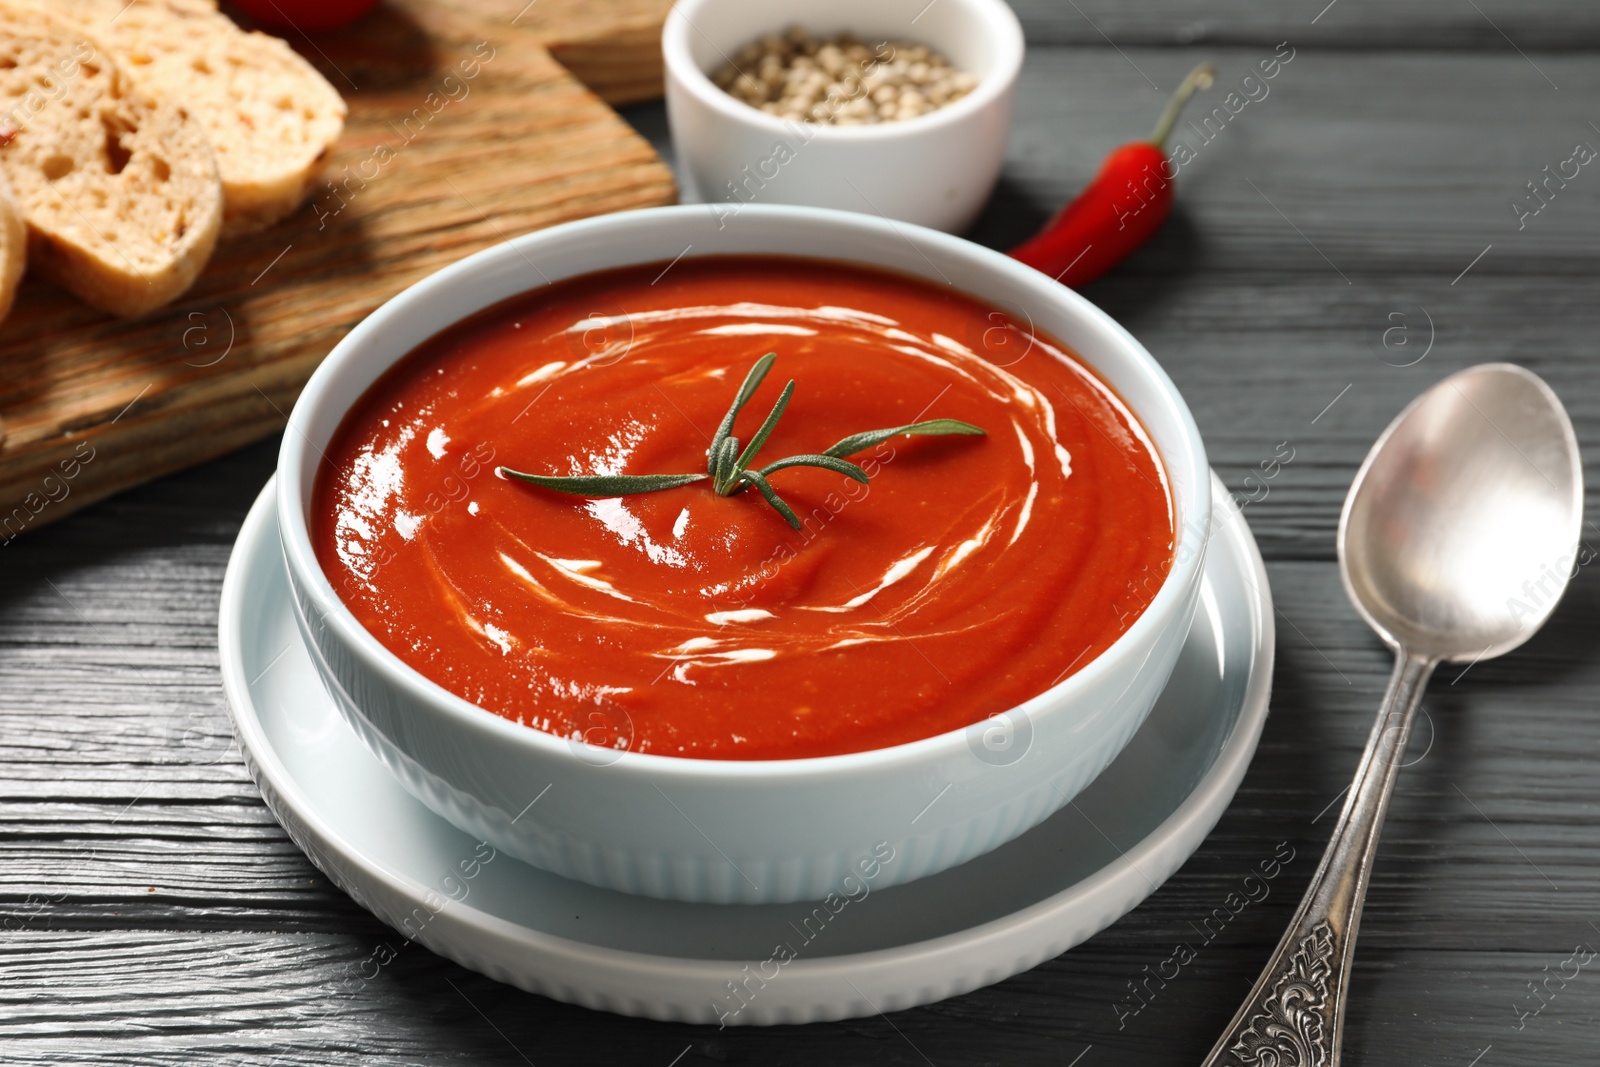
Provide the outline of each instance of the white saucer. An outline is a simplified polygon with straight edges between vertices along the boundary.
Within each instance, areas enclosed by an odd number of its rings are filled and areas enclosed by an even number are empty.
[[[686,904],[629,896],[557,878],[479,845],[414,800],[351,732],[322,688],[295,628],[268,483],[247,518],[230,559],[220,604],[219,647],[223,679],[246,760],[268,806],[312,861],[365,908],[432,951],[504,982],[563,1001],[626,1014],[698,1023],[798,1023],[869,1015],[928,1003],[1002,980],[1076,946],[1136,906],[1192,854],[1228,805],[1253,754],[1266,716],[1274,648],[1271,599],[1259,551],[1241,515],[1213,475],[1213,494],[1223,522],[1210,543],[1200,609],[1165,695],[1122,754],[1073,803],[1018,839],[959,867],[907,885],[875,891],[839,906]]]

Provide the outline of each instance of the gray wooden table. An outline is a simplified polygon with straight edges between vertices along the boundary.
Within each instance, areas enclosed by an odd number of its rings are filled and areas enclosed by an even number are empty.
[[[1280,611],[1273,711],[1257,757],[1233,805],[1200,851],[1143,906],[1077,950],[997,986],[892,1017],[799,1028],[719,1031],[609,1017],[520,993],[412,947],[353,993],[343,979],[392,933],[328,884],[272,821],[232,746],[216,669],[215,613],[225,559],[248,504],[274,467],[274,441],[121,496],[0,548],[0,1060],[7,1063],[568,1064],[1192,1064],[1203,1055],[1259,968],[1310,875],[1382,690],[1389,658],[1345,603],[1333,560],[1333,531],[1344,491],[1369,443],[1408,398],[1448,372],[1479,361],[1513,359],[1544,375],[1566,400],[1591,460],[1600,441],[1600,162],[1586,166],[1521,226],[1511,202],[1582,143],[1600,146],[1600,8],[1574,0],[1150,0],[1026,0],[1030,50],[1005,180],[975,237],[1001,247],[1022,237],[1089,178],[1107,149],[1146,132],[1166,93],[1199,58],[1214,58],[1228,87],[1286,40],[1296,57],[1181,173],[1180,211],[1154,243],[1088,292],[1161,358],[1192,404],[1217,469],[1234,489],[1285,440],[1296,457],[1245,512],[1263,549]],[[1388,820],[1358,947],[1347,1044],[1352,1065],[1595,1065],[1600,1054],[1600,919],[1600,581],[1585,567],[1546,631],[1515,655],[1437,679]],[[1264,902],[1245,908],[1181,975],[1133,1013],[1123,996],[1283,841],[1297,853]],[[659,141],[665,125],[658,106],[629,116]]]

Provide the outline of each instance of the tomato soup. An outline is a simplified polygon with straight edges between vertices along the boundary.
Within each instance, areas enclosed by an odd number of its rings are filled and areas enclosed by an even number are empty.
[[[969,725],[1040,694],[1103,652],[1147,607],[1172,565],[1172,496],[1154,446],[1121,400],[1061,345],[950,287],[837,263],[778,257],[710,257],[584,275],[504,302],[446,330],[403,358],[356,403],[330,444],[313,493],[312,536],[320,564],[352,612],[383,645],[432,681],[489,711],[566,739],[663,756],[759,760],[822,756],[893,746]],[[796,530],[753,489],[722,497],[706,482],[608,499],[570,495],[505,477],[499,468],[557,476],[705,473],[709,444],[751,365],[770,351],[777,361],[732,430],[748,442],[790,378],[794,396],[754,465],[824,449],[854,433],[942,417],[983,427],[985,436],[897,436],[851,456],[871,481],[806,466],[775,471],[768,480],[801,524]]]

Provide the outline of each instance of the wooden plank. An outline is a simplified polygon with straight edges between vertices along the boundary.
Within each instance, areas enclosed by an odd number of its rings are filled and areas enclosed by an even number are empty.
[[[1066,957],[991,988],[938,1005],[867,1020],[761,1030],[630,1022],[522,994],[432,956],[373,922],[340,934],[112,933],[23,934],[0,944],[0,1028],[9,1064],[192,1063],[199,1058],[230,1063],[343,1064],[706,1063],[710,1062],[926,1064],[1068,1063],[1090,1045],[1098,1062],[1191,1065],[1226,1019],[1225,1003],[1246,981],[1241,977],[1265,952],[1264,945],[1213,943],[1144,1009],[1117,1030],[1116,994],[1141,973],[1103,936]],[[1346,1054],[1362,1065],[1466,1064],[1490,1043],[1512,1062],[1589,1067],[1593,1059],[1568,1036],[1592,1024],[1600,1007],[1600,982],[1575,980],[1518,1032],[1511,1005],[1530,982],[1567,959],[1571,944],[1546,950],[1499,953],[1478,948],[1409,952],[1403,966],[1382,953],[1357,954]],[[1253,917],[1261,923],[1283,921],[1264,907]]]
[[[1030,47],[1053,45],[1131,46],[1272,45],[1284,40],[1324,48],[1418,51],[1467,49],[1514,54],[1514,49],[1568,51],[1600,47],[1600,10],[1564,0],[1478,0],[1471,4],[1443,4],[1427,0],[1295,0],[1268,4],[1257,0],[1149,0],[1136,4],[1107,0],[1079,0],[1065,5],[1057,0],[1015,0],[1012,5],[1025,26]]]
[[[660,32],[671,0],[545,0],[530,6],[523,0],[512,0],[555,58],[601,98],[614,105],[658,98],[663,92]]]
[[[1015,0],[1012,6],[1023,25],[1030,49],[1038,51],[1063,45],[1165,47],[1274,45],[1283,40],[1318,48],[1421,51],[1468,50],[1515,55],[1515,51],[1575,51],[1600,47],[1600,10],[1562,0],[1482,0],[1475,4],[1441,4],[1428,0],[1310,0],[1268,4],[1255,0],[1152,0],[1134,5],[1116,0],[1080,0],[1070,5],[1054,0]],[[489,0],[474,7],[488,17],[516,21],[540,34],[548,48],[585,83],[610,102],[624,103],[660,95],[659,28],[670,3],[665,0],[542,0],[530,6],[525,0]],[[915,25],[907,25],[907,36],[915,37]],[[635,32],[617,34],[619,26]]]
[[[1202,273],[1167,283],[1131,272],[1109,276],[1086,293],[1131,330],[1163,364],[1193,408],[1213,464],[1240,499],[1252,500],[1245,512],[1270,558],[1332,559],[1336,523],[1348,486],[1372,441],[1411,398],[1451,372],[1482,362],[1512,360],[1546,377],[1568,405],[1593,483],[1600,457],[1600,404],[1586,337],[1600,326],[1592,276],[1481,276],[1454,288],[1426,275],[1360,275],[1351,287],[1285,269],[1277,274]],[[1284,441],[1293,457],[1275,478],[1264,479],[1261,466],[1285,455]],[[1589,519],[1600,522],[1600,505],[1590,502]],[[1589,529],[1600,548],[1600,528]]]
[[[430,37],[454,39],[471,34],[474,41],[510,29],[532,36],[583,84],[607,103],[620,104],[659,98],[663,91],[660,34],[671,0],[484,0],[436,0],[425,10],[410,7],[407,12],[424,23]],[[355,26],[356,33],[368,33],[367,19]]]
[[[1600,148],[1591,101],[1600,93],[1600,68],[1586,55],[1539,56],[1538,65],[1560,91],[1520,56],[1440,53],[1368,54],[1299,49],[1273,79],[1250,90],[1263,98],[1195,133],[1232,90],[1243,100],[1242,79],[1275,53],[1271,47],[1236,49],[1111,49],[1102,48],[1035,49],[1025,67],[1002,190],[975,234],[998,242],[1019,240],[1089,181],[1108,152],[1119,144],[1146,136],[1167,94],[1198,60],[1210,57],[1218,66],[1218,84],[1197,98],[1173,136],[1195,153],[1177,172],[1179,206],[1160,251],[1137,257],[1125,269],[1163,276],[1242,270],[1315,274],[1337,287],[1371,272],[1433,274],[1444,289],[1489,245],[1495,245],[1459,284],[1487,275],[1592,273],[1600,264],[1600,171],[1588,164],[1520,229],[1510,201],[1567,159],[1579,141]]]
[[[133,323],[107,319],[40,281],[27,281],[0,336],[0,539],[14,537],[128,485],[229,450],[280,427],[304,379],[345,332],[389,296],[448,262],[516,234],[587,215],[670,202],[676,196],[670,174],[643,140],[548,56],[535,33],[416,0],[388,5],[354,30],[305,42],[308,55],[349,98],[352,116],[322,188],[305,210],[264,234],[224,243],[196,287],[171,308]]]

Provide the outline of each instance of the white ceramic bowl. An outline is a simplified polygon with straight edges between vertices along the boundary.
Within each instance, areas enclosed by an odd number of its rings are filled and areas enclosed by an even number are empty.
[[[1021,26],[1004,0],[878,0],[810,0],[802,5],[766,0],[679,0],[666,19],[662,38],[668,115],[686,197],[708,204],[720,216],[731,216],[749,203],[810,205],[878,214],[951,232],[967,229],[982,209],[1000,173],[1024,48]],[[908,121],[856,126],[791,123],[742,103],[714,85],[709,78],[747,43],[796,22],[819,38],[849,30],[871,48],[884,41],[907,41],[932,47],[980,80],[973,92],[944,108]]]
[[[1191,415],[1168,377],[1136,340],[1090,302],[1008,257],[938,232],[851,213],[760,205],[723,229],[700,207],[664,208],[605,216],[532,233],[469,257],[410,287],[353,329],[312,376],[292,414],[280,453],[277,517],[301,630],[325,684],[356,732],[422,802],[458,827],[535,866],[602,887],[686,901],[765,903],[820,899],[905,882],[950,867],[1015,837],[1064,805],[1106,766],[1138,728],[1165,684],[1193,618],[1211,517],[1207,459]],[[384,648],[343,605],[314,555],[308,523],[313,481],[325,447],[348,410],[383,371],[429,337],[482,308],[551,281],[616,266],[671,260],[690,247],[692,255],[788,253],[852,261],[922,277],[1010,309],[1071,348],[1123,397],[1156,443],[1172,488],[1179,530],[1174,567],[1148,609],[1111,647],[1063,682],[997,719],[904,745],[838,756],[782,761],[697,760],[594,748],[528,728],[477,707],[425,679]]]

